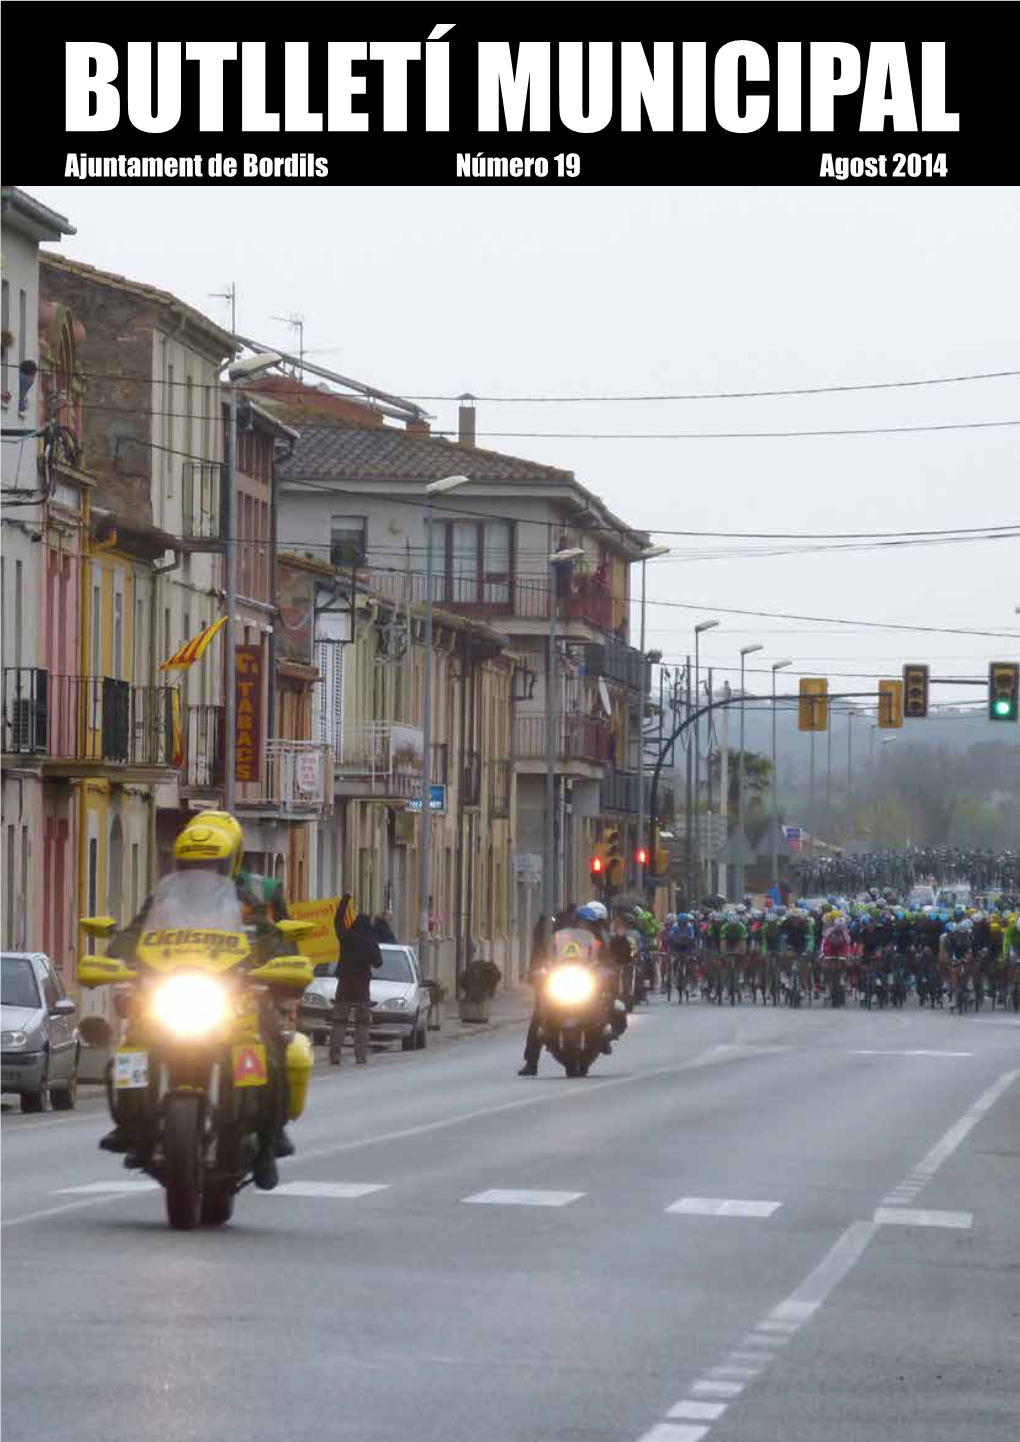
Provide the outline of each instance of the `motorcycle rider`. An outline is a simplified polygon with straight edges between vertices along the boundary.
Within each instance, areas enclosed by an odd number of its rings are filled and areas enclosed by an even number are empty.
[[[211,811],[195,814],[180,832],[174,844],[175,871],[200,870],[231,878],[237,887],[243,913],[256,898],[248,896],[241,872],[243,836],[240,825],[231,814]],[[271,1190],[279,1183],[275,1157],[292,1155],[295,1148],[285,1130],[288,1101],[286,1047],[281,1018],[272,1003],[259,1008],[260,1029],[266,1046],[268,1075],[272,1101],[259,1152],[252,1167],[255,1184],[262,1190]],[[106,955],[132,962],[149,913],[159,892],[159,887],[147,898],[137,916],[110,940]],[[255,916],[252,963],[255,967],[291,951],[285,940],[267,918]],[[129,1139],[119,1123],[99,1141],[100,1149],[116,1153],[129,1153]],[[130,1014],[125,1042],[130,1045],[139,1019]]]

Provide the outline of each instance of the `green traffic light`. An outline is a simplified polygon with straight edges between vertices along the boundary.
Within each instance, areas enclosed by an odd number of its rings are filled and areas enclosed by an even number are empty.
[[[1012,703],[1008,698],[1002,697],[996,700],[994,704],[994,709],[995,715],[1004,718],[1010,716],[1012,709]]]

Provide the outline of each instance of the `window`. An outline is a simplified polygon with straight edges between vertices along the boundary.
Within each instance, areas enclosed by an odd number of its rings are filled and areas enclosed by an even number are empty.
[[[118,679],[124,679],[124,651],[123,647],[124,639],[124,598],[122,590],[116,589],[114,596],[114,622],[113,645],[114,649],[112,665],[113,675]]]
[[[15,869],[14,824],[9,824],[6,829],[6,902],[4,910],[6,945],[13,949],[14,944],[13,937],[14,920],[17,910],[15,891]]]
[[[38,985],[32,962],[26,958],[4,956],[2,962],[2,982],[0,982],[0,1005],[20,1007],[35,1010],[40,1004]]]
[[[176,458],[173,453],[175,429],[174,424],[174,368],[171,364],[167,366],[164,407],[164,424],[165,446],[164,456],[166,464],[166,497],[172,499],[174,492],[173,477]]]
[[[42,981],[44,1004],[47,1011],[52,1013],[57,1003],[58,995],[53,977],[48,967],[44,967]]]
[[[146,674],[144,663],[145,654],[144,635],[144,608],[145,604],[143,599],[136,599],[136,615],[134,633],[134,680],[137,685],[145,684]]]
[[[330,563],[335,567],[350,567],[362,564],[367,548],[367,525],[365,516],[341,516],[333,515],[331,519],[331,536]]]
[[[92,597],[91,638],[91,653],[92,657],[91,672],[93,676],[99,676],[101,672],[101,583],[93,584]]]
[[[171,642],[171,613],[169,608],[164,609],[164,659],[169,660],[173,653]]]
[[[194,667],[189,667],[184,671],[183,686],[183,698],[185,706],[190,703],[191,695],[191,673]],[[191,637],[190,620],[190,612],[186,611],[183,615],[183,624],[184,636],[186,640]]]
[[[10,329],[10,290],[8,280],[2,280],[2,316],[0,322],[3,334],[2,349],[0,356],[0,388],[3,394],[3,403],[6,407],[9,388],[9,354],[7,339]]]
[[[503,521],[461,521],[437,522],[434,543],[434,600],[459,605],[477,605],[509,607],[512,600],[511,586],[513,569],[513,524]]]
[[[133,842],[131,848],[131,916],[137,916],[140,906],[140,897],[139,893],[140,882],[139,847],[138,842]]]
[[[22,826],[21,841],[21,893],[18,920],[19,942],[21,950],[27,946],[27,921],[29,909],[29,859],[30,853],[29,830],[27,824]]]
[[[20,367],[26,358],[26,343],[28,331],[27,320],[27,296],[25,290],[21,289],[19,293],[19,313],[18,358],[19,367],[18,386],[19,402],[18,406],[19,414],[23,414],[27,406],[27,399],[28,391],[21,383]]]
[[[98,842],[95,836],[89,838],[88,847],[88,912],[89,916],[95,916],[97,904],[98,850]],[[94,937],[88,935],[86,943],[87,954],[94,955],[96,951],[96,942]]]
[[[20,668],[22,660],[23,608],[23,563],[19,558],[15,563],[14,622],[15,626],[14,643],[14,663],[16,667]]]

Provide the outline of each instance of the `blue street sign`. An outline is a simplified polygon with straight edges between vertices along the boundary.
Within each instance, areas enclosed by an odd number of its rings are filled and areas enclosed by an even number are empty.
[[[446,784],[435,784],[431,786],[430,803],[430,812],[446,812]],[[421,800],[420,796],[407,801],[406,806],[407,811],[421,812]]]

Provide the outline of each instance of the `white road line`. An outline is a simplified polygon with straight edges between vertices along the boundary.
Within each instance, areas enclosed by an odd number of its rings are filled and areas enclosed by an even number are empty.
[[[893,1224],[922,1227],[935,1227],[969,1230],[973,1222],[973,1214],[969,1212],[947,1211],[902,1208],[893,1210],[885,1207],[881,1207],[875,1210],[874,1221],[877,1225],[888,1225]]]
[[[1020,1068],[1004,1074],[988,1089],[954,1126],[950,1128],[912,1171],[912,1176],[928,1181],[954,1152],[981,1118],[995,1103],[1020,1075]]]
[[[756,1376],[762,1369],[761,1365],[748,1367],[742,1366],[723,1365],[710,1368],[710,1377],[722,1380],[735,1380],[746,1381]]]
[[[52,1195],[85,1194],[130,1194],[160,1190],[159,1183],[153,1180],[142,1179],[118,1181],[99,1182],[56,1190]]]
[[[745,1388],[743,1383],[714,1380],[699,1380],[693,1384],[690,1390],[700,1396],[707,1397],[734,1398]]]
[[[709,1430],[708,1426],[692,1426],[673,1424],[667,1422],[658,1424],[640,1438],[638,1442],[699,1442],[705,1437]]]
[[[692,1421],[711,1421],[718,1420],[725,1411],[728,1404],[720,1402],[711,1402],[686,1399],[672,1406],[667,1414],[668,1419]]]
[[[790,1338],[785,1335],[763,1334],[756,1331],[746,1336],[739,1345],[743,1347],[764,1347],[769,1348],[780,1347],[788,1344]]]
[[[770,1330],[786,1328],[795,1329],[812,1316],[860,1258],[875,1233],[875,1223],[859,1222],[851,1224],[800,1286],[773,1310],[759,1326]]]
[[[491,1189],[462,1199],[465,1203],[549,1207],[563,1207],[581,1198],[586,1194],[578,1192],[531,1190]]]
[[[107,1193],[103,1195],[96,1195],[83,1200],[39,1210],[3,1221],[0,1226],[6,1228],[42,1220],[81,1209],[104,1205],[123,1199],[123,1193]]]
[[[783,1204],[779,1202],[712,1198],[684,1197],[666,1208],[666,1212],[675,1214],[738,1217],[769,1217]]]
[[[974,1056],[973,1052],[914,1049],[892,1050],[854,1049],[847,1051],[848,1055],[869,1056],[893,1056],[916,1057],[952,1058],[965,1058]]]
[[[290,1197],[344,1199],[355,1199],[388,1189],[389,1184],[363,1184],[328,1182],[296,1181],[279,1185],[272,1191],[258,1193],[262,1196],[271,1197],[285,1196]]]

